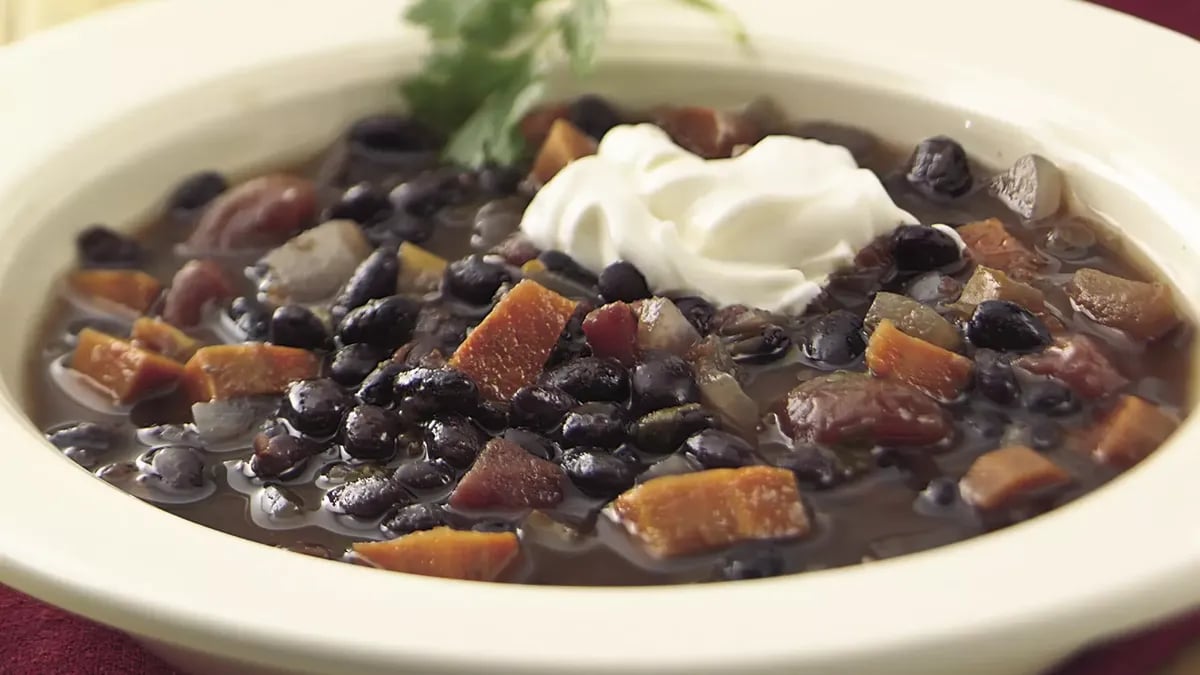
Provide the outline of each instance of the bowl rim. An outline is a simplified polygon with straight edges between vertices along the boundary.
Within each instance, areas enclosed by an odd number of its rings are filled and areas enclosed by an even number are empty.
[[[1161,452],[1105,490],[1103,498],[1085,499],[1023,525],[941,549],[868,565],[734,584],[644,588],[529,587],[454,581],[393,574],[299,556],[233,537],[152,509],[101,484],[52,453],[19,458],[57,482],[55,517],[94,508],[127,527],[53,537],[22,513],[35,490],[18,485],[0,496],[0,581],[87,616],[154,639],[258,662],[320,670],[406,665],[423,672],[487,668],[556,673],[571,662],[590,672],[723,672],[804,664],[833,668],[886,654],[894,657],[1028,637],[1050,628],[1092,638],[1095,628],[1068,627],[1085,614],[1102,618],[1107,630],[1120,630],[1200,600],[1200,588],[1185,583],[1200,571],[1200,529],[1183,490],[1161,491],[1165,477],[1194,475],[1200,456],[1181,451],[1200,434],[1200,423],[1192,417]],[[1084,138],[1103,137],[1113,164],[1137,167],[1136,181],[1174,228],[1190,227],[1200,209],[1200,194],[1186,182],[1200,167],[1200,143],[1178,137],[1200,110],[1200,94],[1171,85],[1158,64],[1200,62],[1196,41],[1076,0],[1011,0],[1003,6],[954,0],[913,0],[902,10],[871,1],[737,0],[733,5],[755,41],[774,45],[792,41],[797,53],[832,55],[897,69],[954,56],[966,77],[982,72],[1038,90],[1038,100],[1067,102],[1048,119],[1029,120],[1059,134],[1078,121]],[[82,134],[175,87],[238,73],[238,64],[283,61],[325,53],[415,59],[424,42],[398,22],[400,0],[364,0],[351,15],[325,0],[290,1],[287,31],[276,31],[279,7],[271,0],[211,0],[203,4],[159,1],[122,8],[0,49],[0,146],[13,150],[0,165],[0,201],[36,173],[43,159],[64,151],[73,129]],[[726,36],[690,15],[659,7],[618,14],[608,51],[633,59],[673,51],[718,63],[737,57]],[[922,43],[900,58],[895,50],[904,33],[951,34],[987,24],[991,35],[1023,34],[1030,43],[1052,44],[1064,25],[1095,40],[1059,52],[966,50]],[[574,635],[600,636],[620,620],[620,648],[599,639],[529,640],[530,626],[504,620],[504,612],[569,621]],[[44,446],[22,412],[18,395],[4,388],[0,426],[14,444]],[[295,591],[326,583],[335,590],[319,606],[342,620],[335,628],[312,621],[278,621],[312,612],[315,598]],[[109,95],[81,111],[76,98],[99,78]],[[754,621],[752,630],[735,630],[709,616],[715,610]],[[932,88],[940,97],[982,100],[986,93]],[[147,540],[172,542],[148,561],[139,552]],[[202,568],[212,572],[181,585],[175,571]],[[419,607],[420,620],[405,620],[391,605]],[[204,59],[215,34],[222,35],[222,55]],[[1115,542],[1096,523],[1125,525]],[[823,609],[808,617],[790,609],[792,602]],[[876,13],[878,27],[853,21],[865,11]],[[0,452],[0,471],[17,469],[16,460]],[[0,269],[18,264],[12,252],[2,253]],[[657,27],[666,19],[678,29],[666,36]],[[224,23],[236,12],[240,27],[230,31]],[[470,635],[469,649],[453,635]],[[138,585],[123,583],[136,569]],[[1157,527],[1138,527],[1152,516]]]

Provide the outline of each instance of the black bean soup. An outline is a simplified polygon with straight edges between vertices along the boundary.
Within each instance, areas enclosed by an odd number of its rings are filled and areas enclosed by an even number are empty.
[[[101,479],[181,517],[245,538],[313,555],[419,574],[542,584],[639,585],[766,577],[877,560],[951,543],[1030,518],[1094,490],[1155,450],[1187,411],[1192,333],[1162,285],[1134,266],[1098,225],[1068,208],[1058,169],[1041,157],[1024,157],[1005,173],[979,167],[948,137],[934,137],[901,154],[862,131],[829,123],[789,124],[751,113],[663,107],[649,116],[684,147],[708,158],[734,155],[769,132],[801,135],[843,145],[879,176],[894,202],[921,220],[869,245],[802,316],[783,316],[744,306],[716,307],[696,296],[655,297],[636,268],[624,261],[590,272],[559,251],[539,251],[517,233],[522,211],[538,186],[628,114],[593,96],[531,114],[522,129],[538,157],[529,166],[463,171],[438,164],[441,139],[400,116],[359,120],[331,150],[307,167],[238,182],[209,171],[186,178],[168,198],[164,214],[132,239],[97,224],[78,236],[79,267],[66,278],[35,358],[31,413],[52,444]],[[956,227],[960,242],[932,223]]]

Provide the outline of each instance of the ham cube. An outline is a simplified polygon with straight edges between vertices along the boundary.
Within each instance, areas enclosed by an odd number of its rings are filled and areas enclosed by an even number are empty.
[[[322,362],[314,354],[306,350],[259,343],[242,343],[244,344],[210,346],[199,349],[184,366],[183,386],[192,403],[231,399],[246,396],[282,393],[291,382],[317,377]]]
[[[482,581],[495,581],[519,555],[519,541],[513,532],[491,532],[459,531],[443,526],[428,530],[414,532],[390,541],[356,543],[351,547],[359,557],[382,569],[398,572],[454,579]]]
[[[895,379],[906,383],[939,400],[950,401],[958,398],[970,383],[973,364],[971,360],[943,348],[901,332],[890,319],[884,319],[872,334],[866,350],[866,363],[873,374],[884,379]]]
[[[665,130],[676,144],[695,154],[707,159],[730,158],[736,147],[753,145],[760,140],[764,135],[758,125],[747,116],[706,107],[692,106],[661,108],[656,115],[656,123]]]
[[[577,303],[547,289],[534,281],[526,279],[513,287],[459,346],[448,363],[472,378],[487,398],[509,401],[518,389],[534,382],[557,344],[560,335],[574,312]]]
[[[630,368],[635,362],[637,353],[638,321],[629,305],[623,302],[615,302],[603,306],[590,312],[582,322],[582,329],[595,356],[613,358]]]
[[[1148,456],[1172,434],[1179,424],[1176,418],[1155,405],[1135,396],[1124,395],[1095,431],[1095,445],[1091,455],[1098,461],[1124,469],[1134,465]]]
[[[960,491],[966,501],[984,511],[1011,506],[1034,492],[1067,485],[1072,481],[1070,475],[1056,464],[1037,452],[1025,446],[1010,446],[986,453],[976,459],[960,482]]]
[[[166,357],[136,346],[130,342],[86,327],[79,334],[77,343],[70,362],[71,368],[88,377],[93,385],[112,396],[115,401],[121,404],[129,403],[151,394],[160,392],[178,381],[183,371],[181,364]]]
[[[144,272],[135,270],[103,269],[73,271],[68,278],[68,285],[83,298],[96,304],[101,308],[126,313],[142,314],[148,311],[160,295],[162,286],[155,278]]]
[[[564,497],[564,475],[558,465],[531,454],[512,441],[498,438],[490,441],[476,459],[472,467],[462,478],[449,499],[449,506],[461,509],[494,509],[543,508],[557,505]]]
[[[233,296],[235,291],[234,287],[218,264],[211,260],[190,260],[175,275],[165,296],[162,314],[164,319],[173,325],[185,328],[195,326],[200,323],[203,317],[203,311],[207,305]]]
[[[1112,364],[1095,341],[1083,335],[1077,334],[1056,338],[1053,344],[1040,353],[1025,355],[1015,361],[1015,365],[1036,374],[1053,377],[1063,382],[1077,395],[1086,399],[1099,398],[1113,393],[1129,382]]]
[[[867,374],[839,372],[809,380],[793,389],[786,398],[781,419],[784,429],[794,440],[832,446],[851,445],[921,446],[935,444],[953,433],[951,417],[936,401],[908,384],[899,381],[874,378]]]
[[[789,470],[772,467],[752,466],[734,469],[720,469],[656,478],[635,487],[619,496],[612,504],[612,514],[617,522],[655,558],[662,559],[699,553],[729,546],[743,541],[799,538],[809,534],[811,526],[793,475]]]

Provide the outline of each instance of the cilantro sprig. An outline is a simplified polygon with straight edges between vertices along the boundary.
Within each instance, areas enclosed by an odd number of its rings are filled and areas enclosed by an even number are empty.
[[[403,83],[402,90],[414,117],[450,137],[443,155],[447,161],[466,167],[478,167],[488,163],[509,165],[523,158],[526,148],[518,127],[522,118],[544,98],[550,66],[565,54],[574,75],[584,77],[593,69],[597,51],[607,31],[609,0],[417,0],[406,12],[405,19],[427,30],[433,44],[420,72]],[[712,14],[728,27],[739,43],[746,44],[746,32],[738,20],[716,0],[676,0],[686,5]]]

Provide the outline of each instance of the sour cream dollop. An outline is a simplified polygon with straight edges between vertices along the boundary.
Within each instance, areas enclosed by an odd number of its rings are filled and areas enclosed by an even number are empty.
[[[736,158],[706,160],[679,147],[657,126],[641,124],[616,126],[605,135],[596,154],[570,162],[538,192],[522,218],[521,229],[539,248],[561,250],[595,273],[617,260],[628,260],[642,272],[655,293],[681,292],[699,295],[719,305],[743,304],[779,312],[799,312],[818,295],[830,272],[851,263],[857,251],[899,225],[919,222],[892,202],[875,174],[858,166],[846,148],[791,136],[768,136]]]

